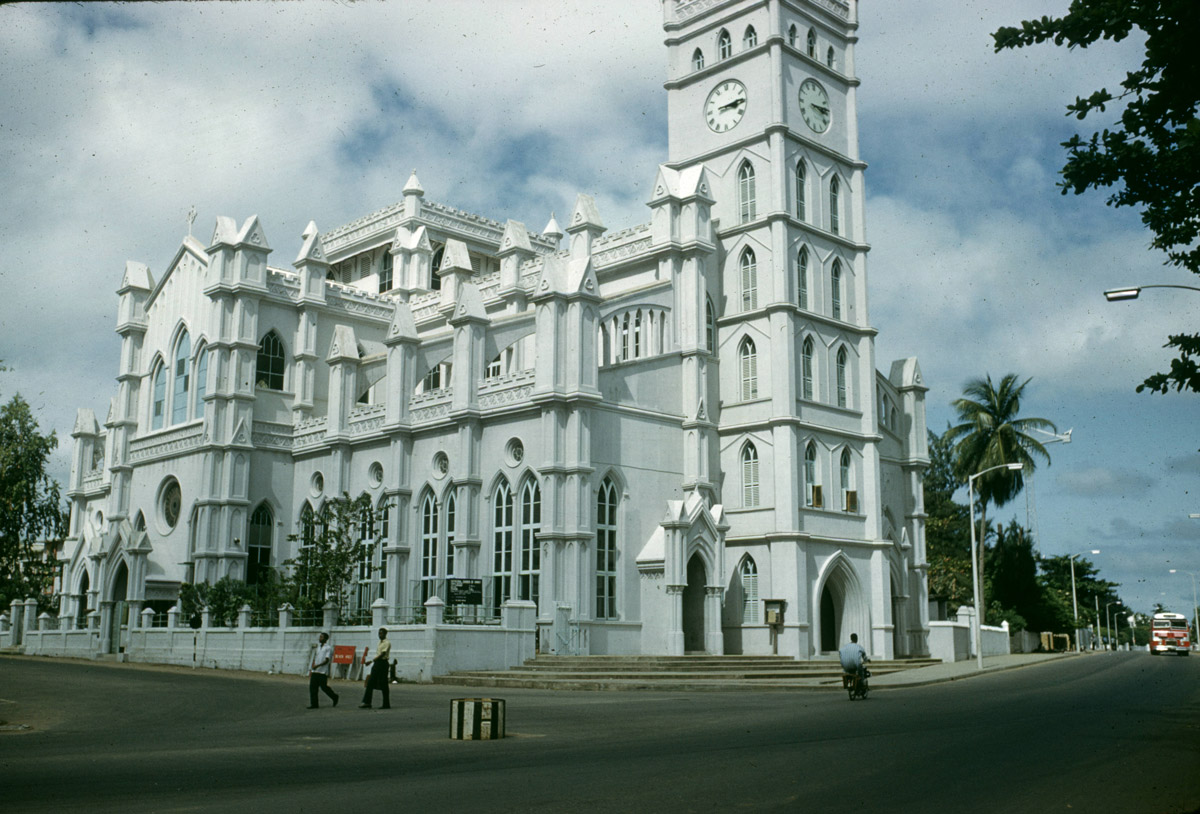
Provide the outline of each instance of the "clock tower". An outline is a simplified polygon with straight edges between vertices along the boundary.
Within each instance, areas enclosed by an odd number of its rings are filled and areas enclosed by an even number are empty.
[[[761,473],[759,493],[730,494],[729,478],[720,498],[729,509],[729,560],[736,562],[739,547],[760,562],[762,541],[777,549],[791,543],[803,606],[793,609],[800,649],[820,650],[819,631],[807,629],[825,601],[819,572],[823,546],[862,546],[855,554],[869,559],[882,538],[874,333],[868,319],[864,225],[864,163],[859,159],[854,58],[857,29],[857,0],[663,0],[668,66],[669,167],[680,172],[702,165],[712,184],[715,257],[706,283],[715,314],[720,393],[717,429],[721,471],[744,474],[751,463]],[[891,616],[879,599],[869,599],[872,620]]]

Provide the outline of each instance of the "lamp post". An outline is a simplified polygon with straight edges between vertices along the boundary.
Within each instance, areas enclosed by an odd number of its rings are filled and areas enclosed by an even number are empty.
[[[1082,554],[1073,554],[1069,556],[1071,573],[1073,608],[1074,616],[1075,636],[1077,648],[1077,652],[1082,652],[1079,634],[1079,617],[1077,601],[1076,588],[1075,571],[1074,566],[1076,557],[1082,556]],[[1100,553],[1099,550],[1092,549],[1090,553],[1094,555]]]
[[[1167,284],[1151,284],[1153,285],[1132,286],[1121,288],[1112,289],[1104,291],[1104,295],[1109,302],[1123,301],[1137,299],[1140,293],[1144,289],[1155,288],[1170,288],[1196,291],[1200,292],[1200,288],[1191,286]]]
[[[1109,613],[1109,608],[1113,605],[1122,605],[1123,603],[1119,600],[1117,600],[1106,604],[1105,614],[1106,624],[1107,625],[1110,639],[1112,638],[1112,634],[1111,619]]]
[[[981,587],[977,553],[977,538],[974,520],[973,484],[976,479],[990,472],[1002,469],[1017,471],[1024,469],[1022,463],[1008,463],[994,466],[972,475],[968,479],[970,518],[972,570],[973,584],[973,599],[975,607],[975,616],[973,636],[977,660],[977,668],[982,671],[983,665],[981,631],[983,609],[980,606]]]
[[[1094,594],[1096,618],[1096,626],[1097,650],[1101,634],[1100,619],[1098,601],[1098,594]]]

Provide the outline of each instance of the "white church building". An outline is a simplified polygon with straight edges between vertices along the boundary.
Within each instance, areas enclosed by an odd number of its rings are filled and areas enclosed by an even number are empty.
[[[390,621],[402,623],[454,578],[482,582],[484,616],[508,599],[533,601],[543,644],[556,618],[569,620],[578,652],[597,654],[786,654],[804,660],[834,651],[855,631],[876,659],[928,654],[928,615],[922,475],[927,465],[924,383],[915,358],[878,366],[869,312],[863,163],[857,146],[856,0],[663,0],[670,150],[648,187],[649,222],[609,232],[592,198],[581,194],[560,228],[553,216],[542,233],[436,202],[413,173],[393,204],[323,232],[311,223],[297,243],[277,251],[258,218],[219,217],[206,243],[188,236],[159,269],[130,261],[120,281],[116,328],[122,340],[115,394],[106,411],[79,410],[73,433],[70,536],[63,550],[61,617],[72,626],[97,613],[103,628],[175,605],[181,584],[230,577],[255,582],[284,567],[331,498],[368,494],[380,517],[362,536],[368,559],[350,593],[361,610],[383,599]]]

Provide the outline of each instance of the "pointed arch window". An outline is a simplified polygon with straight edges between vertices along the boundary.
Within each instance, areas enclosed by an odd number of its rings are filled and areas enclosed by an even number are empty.
[[[740,222],[744,223],[752,221],[756,218],[756,182],[755,171],[748,159],[742,163],[738,174],[739,188],[739,212]]]
[[[831,310],[833,318],[838,319],[842,319],[842,268],[840,260],[835,260],[833,264],[831,275]]]
[[[205,396],[207,392],[208,361],[209,355],[208,347],[204,347],[200,352],[197,359],[196,368],[195,399],[194,415],[198,418],[203,418],[205,414]]]
[[[848,402],[847,391],[847,352],[844,347],[839,349],[836,361],[837,401],[838,407],[846,407]]]
[[[742,253],[739,261],[742,299],[742,311],[750,311],[758,308],[757,287],[757,270],[756,257],[753,251],[747,247]]]
[[[797,275],[798,297],[798,304],[801,309],[808,310],[809,306],[808,287],[808,277],[809,255],[808,250],[806,246],[802,246],[797,255]]]
[[[540,571],[540,545],[539,538],[541,523],[541,502],[540,489],[535,481],[530,480],[521,488],[520,501],[520,528],[521,554],[518,587],[518,599],[539,603]]]
[[[181,335],[176,346],[173,369],[173,384],[171,424],[177,424],[186,421],[188,414],[188,400],[190,389],[191,372],[190,367],[190,354],[191,348],[189,335],[185,330]]]
[[[310,504],[306,502],[301,509],[299,520],[299,535],[300,547],[297,559],[296,574],[301,596],[308,597],[311,592],[310,560],[312,548],[316,540],[316,525],[314,512]]]
[[[445,515],[447,571],[449,575],[456,573],[454,561],[455,553],[453,545],[456,538],[456,497],[453,491],[445,499]]]
[[[422,605],[436,593],[436,581],[439,575],[439,515],[437,502],[432,495],[427,494],[422,501],[421,510],[421,578],[420,601]]]
[[[439,273],[443,262],[444,254],[444,247],[439,247],[434,252],[432,256],[431,266],[430,285],[430,290],[440,290],[441,284],[441,278]]]
[[[753,26],[747,26],[743,36],[743,49],[749,49],[755,47],[758,43],[756,31]]]
[[[718,59],[721,60],[727,59],[732,56],[732,40],[727,30],[722,29],[719,34],[718,39]]]
[[[155,430],[163,428],[164,423],[166,404],[166,366],[160,362],[153,376],[151,428]]]
[[[836,235],[840,234],[840,182],[838,177],[834,176],[830,181],[829,194],[830,220],[830,231]]]
[[[702,51],[700,48],[696,48],[692,56],[692,64],[693,70],[698,71],[704,68],[704,56]]]
[[[826,55],[826,63],[827,67],[831,68],[835,68],[835,53],[834,49],[831,45],[827,50]]]
[[[802,348],[802,397],[806,400],[814,400],[814,342],[811,337],[807,337],[804,341]]]
[[[843,498],[843,509],[848,512],[857,511],[857,496],[853,488],[851,457],[849,449],[843,449],[841,454],[839,470],[840,482]]]
[[[788,31],[788,43],[793,48],[797,46],[797,29],[795,24],[790,24]]]
[[[274,516],[269,504],[263,502],[251,514],[248,531],[246,576],[245,580],[247,584],[263,584],[270,581],[271,556],[273,544]]]
[[[751,400],[758,398],[756,346],[751,338],[745,337],[740,345],[739,354],[741,386],[742,401]]]
[[[633,358],[641,358],[643,354],[643,344],[642,340],[643,332],[643,321],[642,312],[639,308],[635,315],[633,330]]]
[[[382,262],[379,280],[379,293],[384,293],[390,290],[393,286],[393,281],[394,259],[392,255],[389,251],[385,250],[382,258]]]
[[[375,533],[374,510],[369,500],[364,495],[356,502],[359,506],[355,525],[357,532],[358,546],[356,610],[359,618],[364,620],[369,616],[371,606],[375,600],[383,597],[383,585],[378,567],[380,556],[380,548]]]
[[[492,597],[493,609],[497,615],[503,603],[511,597],[513,568],[514,534],[513,500],[511,491],[506,483],[500,483],[493,496],[493,542]]]
[[[261,339],[256,359],[256,374],[255,378],[257,386],[271,390],[282,391],[284,387],[285,355],[282,341],[274,330],[270,330]]]
[[[711,298],[706,297],[706,347],[709,353],[715,352],[716,338],[715,311]]]
[[[743,609],[742,624],[759,624],[759,596],[757,567],[752,557],[747,556],[742,562],[740,570],[740,579],[742,591]]]
[[[797,162],[795,178],[796,217],[802,221],[806,219],[806,167],[805,163],[802,159]]]
[[[815,58],[816,56],[817,37],[814,29],[810,28],[807,33],[806,46],[806,52],[808,57]]]
[[[596,619],[609,619],[617,617],[616,602],[617,508],[617,491],[610,478],[605,478],[601,484],[597,499],[596,589]]]
[[[815,443],[810,441],[806,447],[804,464],[805,470],[805,483],[806,495],[805,500],[806,506],[814,508],[821,508],[823,503],[821,486],[818,481],[817,455]]]
[[[621,360],[624,361],[632,358],[630,352],[630,316],[627,312],[622,318],[621,327]]]
[[[759,459],[754,443],[748,442],[743,446],[741,455],[742,485],[743,508],[752,508],[760,505]]]

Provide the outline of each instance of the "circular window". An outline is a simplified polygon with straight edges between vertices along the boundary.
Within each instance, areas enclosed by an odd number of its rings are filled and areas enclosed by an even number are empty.
[[[510,466],[519,466],[523,461],[525,452],[522,441],[518,438],[513,438],[508,441],[505,451],[507,462]]]
[[[377,462],[373,462],[370,466],[368,472],[369,483],[373,487],[378,487],[382,483],[383,477],[383,468],[381,463]]]
[[[314,497],[319,496],[323,493],[324,485],[324,480],[321,472],[315,472],[312,476],[310,482],[310,488],[311,492]]]
[[[164,485],[160,494],[160,510],[162,519],[167,529],[174,529],[178,523],[181,511],[182,499],[180,486],[175,479],[171,478]]]
[[[445,452],[440,451],[433,457],[433,466],[435,476],[441,478],[448,474],[450,464],[448,456]]]

